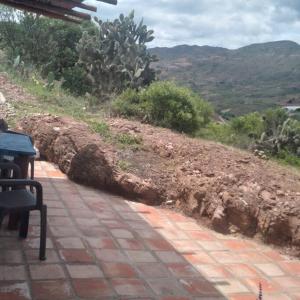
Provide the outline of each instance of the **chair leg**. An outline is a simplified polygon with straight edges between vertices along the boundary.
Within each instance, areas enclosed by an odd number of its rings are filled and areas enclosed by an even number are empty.
[[[40,246],[39,259],[42,260],[46,260],[46,244],[47,226],[47,206],[45,205],[43,205],[40,211],[41,216],[41,220],[40,229],[41,229],[40,234]]]
[[[2,226],[3,218],[4,220],[5,215],[4,211],[0,210],[0,227]]]
[[[27,238],[28,232],[29,221],[30,213],[29,211],[22,213],[21,220],[20,228],[19,233],[19,237],[21,238],[25,238],[23,239]]]
[[[34,180],[34,158],[33,156],[30,160],[30,179],[33,180]],[[30,190],[33,194],[34,190],[33,186],[30,186]]]

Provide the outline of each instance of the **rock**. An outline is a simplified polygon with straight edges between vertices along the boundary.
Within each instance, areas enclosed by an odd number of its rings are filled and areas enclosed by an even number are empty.
[[[269,192],[265,190],[263,190],[260,194],[260,196],[264,201],[269,202],[274,199],[275,199],[274,195],[273,195]]]
[[[222,206],[218,206],[213,215],[212,220],[212,225],[215,230],[221,233],[228,233],[228,225],[225,214],[224,209]]]
[[[2,93],[0,91],[0,105],[6,103],[6,99]]]

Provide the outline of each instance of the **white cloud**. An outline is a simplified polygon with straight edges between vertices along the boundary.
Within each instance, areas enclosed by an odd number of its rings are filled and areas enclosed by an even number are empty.
[[[237,48],[248,44],[278,40],[292,40],[300,43],[300,0],[294,0],[178,0],[120,0],[117,6],[108,5],[94,0],[85,1],[98,6],[98,11],[97,15],[104,20],[115,18],[121,13],[127,14],[134,8],[137,20],[143,18],[148,27],[154,29],[156,38],[151,46],[172,46],[180,44],[192,44],[221,46],[229,48]]]

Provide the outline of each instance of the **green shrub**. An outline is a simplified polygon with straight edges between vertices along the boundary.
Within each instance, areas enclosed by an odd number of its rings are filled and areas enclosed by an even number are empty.
[[[264,131],[264,121],[262,117],[259,113],[255,112],[239,117],[233,118],[230,123],[230,124],[232,128],[236,133],[241,134],[247,135],[251,138],[255,138],[258,139]]]
[[[148,87],[139,91],[127,90],[119,96],[113,104],[113,111],[118,114],[127,117],[134,117],[162,127],[170,128],[181,132],[190,133],[194,133],[200,128],[208,124],[212,115],[213,111],[210,105],[190,90],[186,88],[176,86],[175,83],[163,81],[152,83],[149,87]]]

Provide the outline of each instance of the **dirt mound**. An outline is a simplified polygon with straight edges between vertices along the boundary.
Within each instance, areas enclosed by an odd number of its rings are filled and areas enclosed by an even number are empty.
[[[142,140],[142,145],[136,149],[121,149],[111,144],[105,143],[99,135],[90,133],[86,125],[69,119],[64,119],[47,116],[37,116],[24,120],[21,124],[23,129],[33,136],[41,153],[49,160],[58,164],[63,171],[76,181],[142,198],[149,204],[160,203],[182,211],[198,220],[204,220],[216,230],[225,233],[241,233],[250,237],[259,237],[265,242],[283,246],[293,247],[296,251],[300,249],[300,175],[295,172],[268,161],[264,161],[250,154],[215,143],[186,137],[168,130],[122,119],[107,119],[113,134],[124,133],[135,136]],[[127,171],[123,173],[118,166],[120,161],[126,162]]]
[[[122,172],[117,166],[117,159],[114,148],[103,142],[99,135],[90,133],[87,125],[83,123],[77,122],[72,119],[41,115],[25,118],[19,125],[19,130],[29,133],[33,138],[41,156],[48,160],[57,164],[63,172],[67,174],[70,179],[82,183],[98,188],[102,188],[128,196],[138,198],[142,201],[146,201],[152,204],[157,204],[160,199],[157,188],[148,180],[144,180],[133,174]]]
[[[150,178],[156,185],[160,187],[165,199],[174,206],[197,219],[206,219],[213,228],[224,233],[241,233],[251,237],[259,236],[266,242],[284,246],[293,246],[300,249],[300,175],[274,163],[262,160],[249,153],[241,151],[215,143],[191,138],[163,129],[122,119],[109,119],[108,121],[113,131],[139,135],[143,138],[144,150],[137,153],[127,152],[127,159],[132,165],[132,172],[143,178]]]

